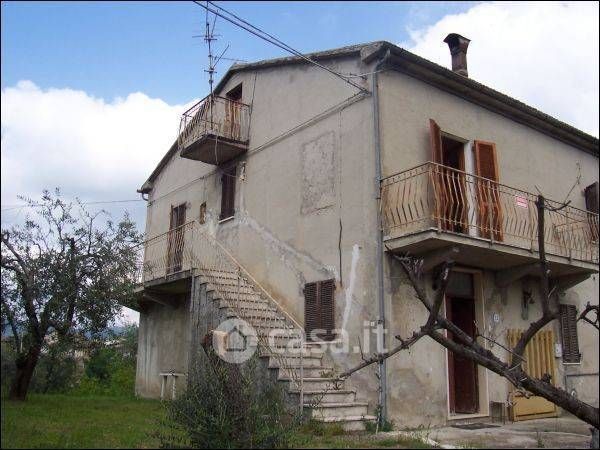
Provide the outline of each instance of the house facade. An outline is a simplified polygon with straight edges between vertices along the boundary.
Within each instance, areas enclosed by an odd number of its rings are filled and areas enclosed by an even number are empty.
[[[528,370],[541,376],[549,373],[553,382],[592,404],[598,405],[598,336],[590,325],[574,322],[573,314],[598,298],[598,140],[467,77],[465,44],[456,35],[448,40],[453,52],[453,71],[439,66],[384,41],[311,54],[312,60],[343,76],[345,80],[296,57],[232,66],[211,95],[184,113],[178,139],[139,191],[149,200],[139,293],[140,323],[136,393],[155,398],[185,384],[203,336],[228,318],[242,318],[255,327],[265,370],[288,387],[319,418],[357,428],[384,407],[387,418],[403,426],[446,423],[451,420],[494,415],[498,409],[518,419],[561,414],[556,408],[537,398],[521,399],[505,379],[454,357],[433,341],[424,339],[409,350],[353,374],[340,385],[330,380],[361,363],[364,356],[396,345],[395,335],[407,337],[425,322],[427,315],[391,254],[409,254],[422,258],[426,280],[432,280],[439,265],[450,258],[455,264],[444,308],[446,315],[470,333],[484,334],[487,348],[506,359],[506,346],[540,314],[537,262],[537,223],[535,201],[538,191],[555,204],[571,201],[565,210],[546,216],[546,241],[552,281],[564,311],[561,321],[546,327],[528,348]],[[272,355],[303,330],[309,335],[300,356]],[[273,328],[285,330],[273,340],[263,339]],[[309,338],[315,329],[326,344],[319,345]]]

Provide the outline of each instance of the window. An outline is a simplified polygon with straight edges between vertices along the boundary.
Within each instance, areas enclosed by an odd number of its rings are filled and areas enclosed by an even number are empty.
[[[599,182],[595,182],[585,188],[585,197],[586,207],[587,211],[598,214],[599,210]]]
[[[579,351],[577,325],[577,310],[575,305],[560,304],[560,319],[563,350],[563,362],[568,363],[578,363],[582,360]]]
[[[335,303],[334,293],[335,289],[335,281],[331,279],[322,281],[307,283],[304,288],[305,304],[305,330],[308,340],[313,340],[315,337],[317,340],[330,341],[334,339],[335,335],[333,331],[335,327],[334,323]]]
[[[220,220],[228,219],[234,216],[235,210],[235,193],[236,171],[236,165],[224,170],[221,179],[222,194],[221,199],[221,205]]]
[[[598,218],[597,214],[599,213],[599,184],[600,183],[596,182],[586,187],[584,192],[585,196],[585,200],[586,206],[587,211],[593,214],[588,214],[588,219],[590,230],[590,235],[592,242],[598,242],[599,238],[599,229]]]

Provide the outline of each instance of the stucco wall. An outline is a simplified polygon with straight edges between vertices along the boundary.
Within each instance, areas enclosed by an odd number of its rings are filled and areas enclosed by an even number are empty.
[[[353,346],[358,344],[357,336],[362,336],[363,321],[377,318],[376,281],[374,260],[376,240],[376,190],[373,145],[372,101],[370,97],[355,97],[356,90],[318,68],[296,65],[234,75],[224,88],[223,93],[243,82],[243,101],[252,106],[249,152],[236,161],[238,177],[236,184],[235,216],[233,220],[218,223],[221,195],[220,168],[174,156],[155,181],[149,204],[147,234],[151,236],[168,231],[170,206],[187,202],[186,220],[197,219],[201,202],[207,202],[207,223],[202,227],[225,245],[249,271],[299,322],[303,323],[304,306],[303,287],[306,282],[334,278],[336,282],[336,326],[348,329]],[[356,73],[369,71],[369,67],[358,67],[356,59],[336,62],[336,70]],[[360,362],[360,355],[333,359],[340,369]],[[359,392],[360,398],[376,401],[377,395],[373,387]],[[357,374],[356,383],[364,378],[367,385],[373,384],[371,375]]]
[[[189,323],[189,299],[178,297],[172,299],[173,307],[150,303],[146,304],[140,314],[140,321],[138,335],[138,348],[136,374],[136,395],[154,398],[159,397],[161,392],[161,379],[159,374],[168,372],[187,373],[190,334]],[[184,388],[186,382],[185,377],[177,381],[177,390]],[[172,380],[170,376],[165,395],[170,395],[172,386]]]
[[[479,139],[496,143],[500,183],[536,193],[536,185],[548,198],[563,201],[575,183],[575,187],[569,197],[573,206],[585,209],[584,188],[598,180],[598,158],[549,137],[532,129],[398,72],[380,73],[380,112],[383,176],[388,176],[418,165],[430,160],[429,119],[434,119],[444,131],[468,141]],[[446,351],[429,339],[423,339],[409,352],[404,352],[389,361],[388,371],[389,383],[388,397],[390,418],[406,426],[443,423],[448,419]],[[390,333],[407,337],[426,320],[426,311],[420,304],[398,268],[387,260],[386,308]],[[529,323],[521,318],[522,280],[508,288],[505,298],[495,288],[493,273],[483,272],[483,297],[486,331],[503,340],[508,328],[526,328]],[[580,347],[583,357],[581,365],[564,366],[558,357],[557,381],[562,387],[565,382],[564,373],[598,373],[598,334],[590,326],[579,324]],[[598,302],[598,276],[594,276],[562,295],[561,302],[577,304],[581,311],[587,301]],[[567,387],[576,389],[580,398],[598,405],[598,379],[596,375],[569,378]],[[507,382],[492,373],[487,373],[488,401],[506,402],[509,387]],[[534,319],[540,316],[539,300],[531,307],[529,318]],[[559,326],[556,322],[553,326],[557,342],[561,342]],[[494,312],[501,317],[500,323],[495,325],[492,319]],[[506,358],[505,353],[497,346],[491,350]]]

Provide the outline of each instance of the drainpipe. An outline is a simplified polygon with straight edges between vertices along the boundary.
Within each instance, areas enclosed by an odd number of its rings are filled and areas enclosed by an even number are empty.
[[[376,217],[377,233],[376,260],[377,281],[378,285],[377,293],[378,301],[378,328],[381,332],[380,340],[383,349],[386,345],[384,332],[386,324],[385,317],[385,310],[383,260],[383,235],[380,205],[380,185],[382,173],[379,121],[379,102],[377,77],[377,73],[380,68],[389,55],[389,51],[382,60],[376,66],[372,78],[373,115],[375,162],[376,173],[375,182],[377,209]],[[379,394],[380,422],[385,421],[387,416],[387,391],[386,360],[379,361],[378,368],[381,392]]]

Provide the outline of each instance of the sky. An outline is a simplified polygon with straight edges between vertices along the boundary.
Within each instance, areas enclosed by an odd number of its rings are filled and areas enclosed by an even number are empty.
[[[133,201],[98,205],[89,208],[105,208],[116,218],[127,209],[143,230],[146,204],[135,193],[176,138],[180,115],[191,103],[207,94],[207,50],[202,37],[205,18],[204,9],[191,2],[5,2],[1,3],[1,195],[3,227],[22,220],[29,213],[17,196],[38,197],[44,188],[60,187],[65,198],[87,201]],[[468,55],[470,77],[527,103],[594,136],[598,137],[599,59],[598,2],[518,2],[216,2],[303,53],[384,39],[449,68],[450,54],[442,39],[452,31],[471,38]],[[287,55],[281,50],[220,19],[216,21],[217,52],[229,46],[224,57],[252,61]],[[222,60],[218,68],[217,81],[233,62]]]

